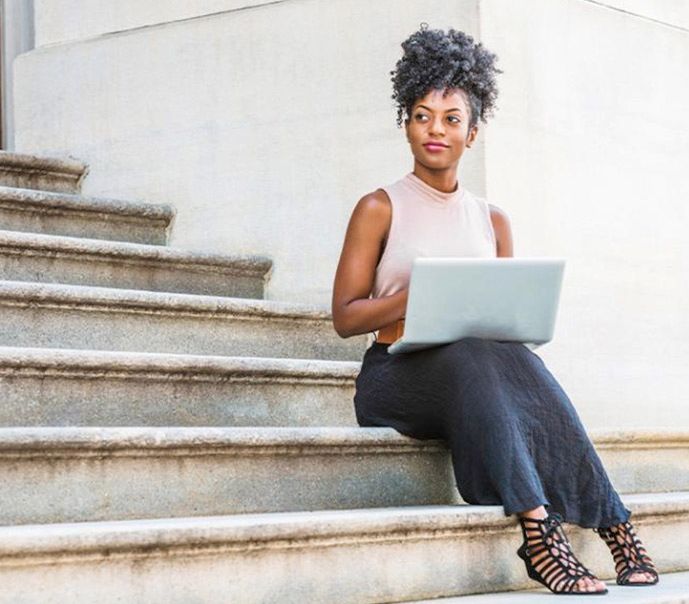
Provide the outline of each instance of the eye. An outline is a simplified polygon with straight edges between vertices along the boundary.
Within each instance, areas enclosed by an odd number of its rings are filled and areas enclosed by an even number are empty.
[[[461,119],[458,116],[452,115],[449,118],[451,122],[456,124],[461,123]],[[417,120],[421,120],[421,118],[425,118],[428,117],[424,114],[422,113],[418,113],[414,116]]]

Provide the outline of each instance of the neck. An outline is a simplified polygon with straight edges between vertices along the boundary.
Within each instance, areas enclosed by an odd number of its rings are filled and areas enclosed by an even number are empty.
[[[452,167],[438,170],[432,170],[415,162],[413,173],[431,187],[443,192],[450,193],[456,191],[459,187],[456,167]]]

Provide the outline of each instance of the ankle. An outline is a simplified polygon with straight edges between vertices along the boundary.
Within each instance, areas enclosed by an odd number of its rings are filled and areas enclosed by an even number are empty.
[[[548,514],[544,506],[539,506],[539,507],[529,510],[522,512],[517,513],[519,518],[544,519],[548,516]]]

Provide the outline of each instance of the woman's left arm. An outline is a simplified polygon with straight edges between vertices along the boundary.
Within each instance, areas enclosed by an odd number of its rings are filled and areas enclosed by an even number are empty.
[[[497,257],[513,257],[513,241],[511,227],[509,219],[506,213],[501,209],[489,203],[490,215],[496,238],[496,243],[497,247],[496,252]]]

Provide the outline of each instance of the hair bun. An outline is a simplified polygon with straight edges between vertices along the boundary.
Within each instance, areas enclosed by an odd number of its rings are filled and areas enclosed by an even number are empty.
[[[499,57],[478,43],[468,33],[450,28],[447,32],[437,29],[429,29],[428,22],[420,22],[420,28],[401,43],[404,53],[390,73],[393,84],[393,98],[397,105],[397,126],[401,126],[405,114],[408,121],[414,103],[432,90],[462,89],[467,94],[470,112],[469,128],[475,126],[479,120],[485,122],[493,113],[498,92],[496,75],[503,72],[495,65]]]

